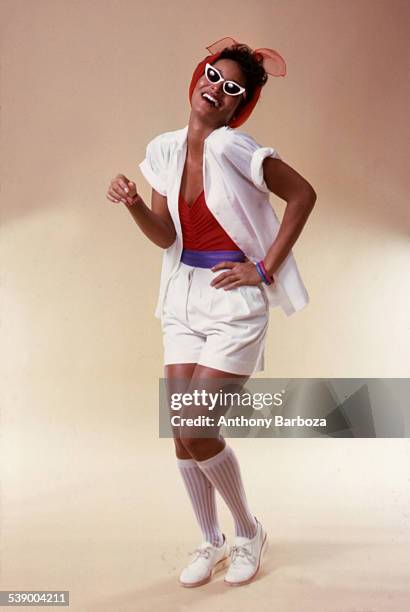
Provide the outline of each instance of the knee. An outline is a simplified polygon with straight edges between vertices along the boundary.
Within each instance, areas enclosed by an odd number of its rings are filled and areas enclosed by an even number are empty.
[[[192,458],[198,461],[208,459],[216,454],[224,448],[224,442],[219,438],[181,438],[183,445],[187,452],[189,452]]]
[[[193,457],[185,447],[180,438],[174,438],[175,451],[177,458],[182,459],[189,459]]]

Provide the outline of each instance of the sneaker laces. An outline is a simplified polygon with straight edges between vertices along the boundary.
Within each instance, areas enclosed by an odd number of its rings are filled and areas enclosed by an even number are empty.
[[[194,559],[189,563],[191,563],[195,562],[199,558],[203,557],[207,560],[209,558],[212,550],[212,548],[208,546],[209,547],[197,548],[193,551],[188,553],[188,555],[195,555]]]
[[[253,564],[256,562],[256,557],[247,549],[245,545],[238,546],[233,544],[230,551],[231,562],[233,563],[239,558],[246,560]]]

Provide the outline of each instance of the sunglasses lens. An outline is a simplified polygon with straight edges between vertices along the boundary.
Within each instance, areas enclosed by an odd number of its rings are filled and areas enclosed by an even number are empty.
[[[232,82],[228,82],[230,81],[224,83],[224,91],[229,95],[237,95],[240,93],[240,89],[238,85]]]
[[[211,67],[208,67],[206,71],[206,76],[209,81],[213,83],[214,83],[218,82],[220,78],[218,73]]]

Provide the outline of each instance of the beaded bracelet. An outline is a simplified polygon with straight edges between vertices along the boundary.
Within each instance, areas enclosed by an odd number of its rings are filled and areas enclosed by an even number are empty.
[[[258,272],[262,280],[265,284],[269,285],[273,283],[273,276],[269,276],[265,267],[263,260],[261,260],[255,264]]]

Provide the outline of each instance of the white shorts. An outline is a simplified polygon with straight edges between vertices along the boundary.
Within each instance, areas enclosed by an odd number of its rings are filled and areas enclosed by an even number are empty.
[[[165,296],[161,320],[163,333],[164,353],[164,364],[195,363],[231,373],[249,375],[264,369],[264,351],[269,319],[269,303],[261,285],[243,285],[232,289],[216,288],[210,285],[211,280],[224,271],[222,270],[213,271],[209,268],[193,267],[180,261],[178,268],[169,281]]]

